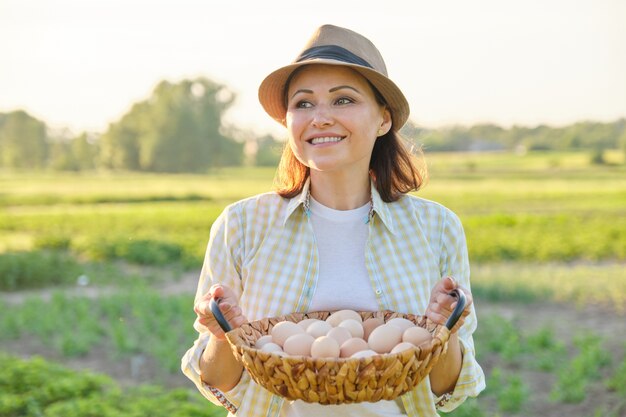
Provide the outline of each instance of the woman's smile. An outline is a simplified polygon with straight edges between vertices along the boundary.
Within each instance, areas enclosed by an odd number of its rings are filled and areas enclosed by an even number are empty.
[[[373,148],[381,128],[387,130],[391,125],[391,114],[376,101],[375,94],[365,78],[355,71],[345,67],[324,65],[308,65],[297,72],[291,80],[287,94],[288,99],[286,121],[291,149],[299,161],[313,170],[330,172],[339,170],[366,178]]]

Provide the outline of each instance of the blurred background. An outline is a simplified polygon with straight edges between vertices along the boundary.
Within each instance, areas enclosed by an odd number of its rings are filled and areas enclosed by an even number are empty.
[[[266,74],[291,61],[317,26],[328,22],[358,31],[373,41],[384,55],[390,76],[403,90],[411,106],[411,119],[401,131],[410,143],[423,149],[431,180],[417,195],[445,204],[461,217],[467,236],[479,324],[475,337],[477,355],[487,374],[488,389],[447,416],[626,416],[626,342],[622,334],[626,310],[626,76],[626,3],[618,0],[500,2],[487,0],[426,2],[318,1],[313,3],[234,1],[0,0],[0,416],[214,416],[226,414],[202,398],[179,370],[180,358],[194,341],[192,302],[211,224],[224,207],[235,200],[270,190],[286,133],[262,111],[255,91]]]

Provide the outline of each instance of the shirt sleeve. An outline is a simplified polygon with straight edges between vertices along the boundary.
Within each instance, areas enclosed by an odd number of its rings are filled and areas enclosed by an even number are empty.
[[[198,284],[194,302],[204,295],[214,283],[221,283],[231,288],[240,295],[242,291],[240,268],[244,247],[240,220],[235,206],[228,206],[212,225],[204,261]],[[245,369],[237,385],[227,392],[222,392],[204,383],[200,376],[200,359],[211,336],[209,332],[195,320],[194,327],[198,332],[198,337],[191,348],[186,352],[181,361],[181,370],[196,386],[202,395],[213,403],[224,407],[233,414],[240,405],[251,378]]]
[[[445,412],[451,411],[459,406],[469,397],[476,397],[485,387],[485,379],[483,371],[476,359],[473,340],[472,336],[477,327],[477,320],[474,306],[472,304],[470,314],[466,317],[464,325],[457,331],[463,356],[461,372],[453,392],[440,397],[435,397],[435,402],[438,409]],[[447,220],[444,224],[442,236],[442,246],[440,262],[440,266],[442,277],[451,276],[464,288],[470,289],[470,270],[466,240],[463,228],[458,216],[448,210]]]

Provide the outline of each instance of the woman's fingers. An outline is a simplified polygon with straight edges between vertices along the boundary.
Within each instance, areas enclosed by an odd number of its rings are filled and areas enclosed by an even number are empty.
[[[215,318],[211,310],[210,306],[211,300],[219,300],[218,307],[224,317],[231,327],[236,328],[247,322],[247,319],[243,316],[241,308],[238,306],[235,294],[229,287],[219,284],[215,284],[208,290],[194,306],[194,310],[198,317],[198,323],[211,333],[218,339],[224,339],[225,335],[223,330]]]
[[[461,316],[451,331],[455,332],[462,326],[466,318],[470,313],[473,300],[471,293],[466,289],[458,285],[452,277],[445,277],[434,286],[431,293],[430,302],[426,311],[426,316],[435,323],[441,325],[445,324],[457,305],[458,301],[457,297],[450,294],[452,290],[457,289],[465,294],[466,302],[465,306]]]

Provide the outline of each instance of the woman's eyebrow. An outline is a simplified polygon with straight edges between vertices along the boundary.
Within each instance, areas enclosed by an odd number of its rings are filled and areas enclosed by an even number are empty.
[[[353,87],[348,85],[339,85],[341,86],[337,86],[330,89],[329,90],[330,93],[343,89],[350,89],[360,94],[360,91]],[[295,91],[291,98],[295,97],[298,94],[302,93],[309,94],[313,94],[313,91],[309,89],[300,89],[296,91]]]
[[[360,94],[360,92],[355,88],[351,86],[347,85],[339,85],[341,86],[334,87],[329,90],[329,92],[333,92],[337,91],[341,89],[350,89]]]
[[[296,95],[300,93],[313,94],[313,91],[308,89],[300,89],[296,91],[295,91],[291,98],[295,97]]]

